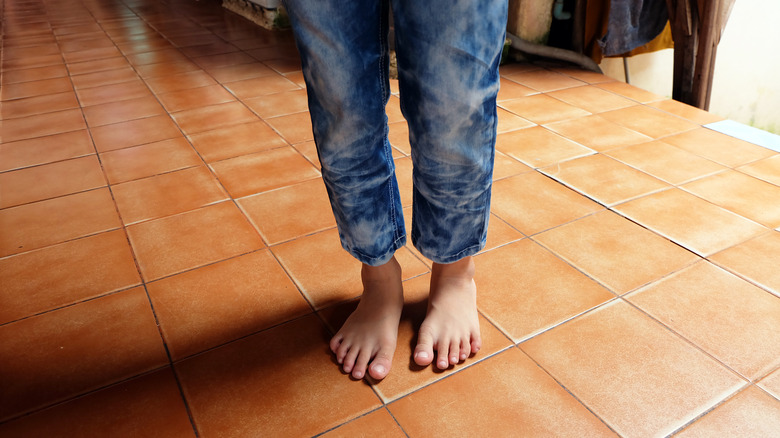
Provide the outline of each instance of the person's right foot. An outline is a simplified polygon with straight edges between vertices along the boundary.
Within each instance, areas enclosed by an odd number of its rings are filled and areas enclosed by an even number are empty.
[[[344,371],[357,379],[362,379],[368,370],[369,375],[376,380],[381,380],[389,373],[397,341],[398,329],[403,303],[401,268],[394,256],[387,264],[376,267],[364,265],[361,273],[364,289],[363,294],[357,307],[330,342],[330,347]]]

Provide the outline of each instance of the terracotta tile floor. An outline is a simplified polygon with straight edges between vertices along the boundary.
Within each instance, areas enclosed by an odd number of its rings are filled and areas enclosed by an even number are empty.
[[[268,32],[223,9],[219,1],[93,0],[5,0],[2,4],[0,191],[0,436],[171,436],[595,436],[776,436],[780,426],[780,153],[702,127],[721,118],[602,76],[570,67],[511,64],[502,67],[494,198],[487,249],[476,257],[484,350],[464,363],[443,372],[415,367],[409,357],[425,310],[430,266],[411,246],[397,252],[404,269],[406,302],[392,374],[379,384],[351,380],[336,367],[326,342],[354,307],[360,288],[357,262],[340,249],[314,148],[299,64],[290,32]],[[411,164],[407,126],[400,113],[396,83],[387,111],[407,222],[411,211]]]

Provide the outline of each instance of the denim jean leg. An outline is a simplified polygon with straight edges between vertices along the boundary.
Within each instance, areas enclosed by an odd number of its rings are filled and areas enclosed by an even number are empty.
[[[389,95],[387,34],[388,0],[337,1],[333,0],[286,0],[286,5],[301,56],[303,72],[306,83],[314,136],[322,169],[322,174],[330,199],[343,247],[361,262],[374,266],[386,263],[406,241],[402,211],[391,148],[388,139],[388,128],[385,108]]]
[[[450,263],[474,254],[484,247],[487,233],[497,124],[496,99],[499,86],[498,67],[505,37],[507,0],[392,0],[402,111],[409,125],[414,171],[413,220],[411,234],[412,242],[423,255],[437,263]]]

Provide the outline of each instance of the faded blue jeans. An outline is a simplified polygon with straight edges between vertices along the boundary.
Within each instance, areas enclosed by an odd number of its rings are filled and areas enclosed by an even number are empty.
[[[315,141],[343,248],[363,263],[376,266],[386,263],[407,240],[384,107],[390,95],[388,73],[388,13],[393,14],[402,113],[408,122],[413,164],[413,210],[411,239],[418,251],[436,263],[452,263],[484,248],[488,224],[497,121],[496,98],[499,86],[498,66],[505,36],[507,0],[393,0],[391,7],[386,0],[285,0],[301,57]]]

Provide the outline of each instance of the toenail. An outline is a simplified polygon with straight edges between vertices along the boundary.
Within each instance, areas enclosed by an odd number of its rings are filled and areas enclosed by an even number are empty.
[[[380,374],[384,374],[386,370],[384,366],[380,365],[375,365],[374,367],[374,371]]]
[[[420,352],[417,352],[415,357],[423,359],[427,359],[429,356],[427,352],[423,351],[418,351]]]

